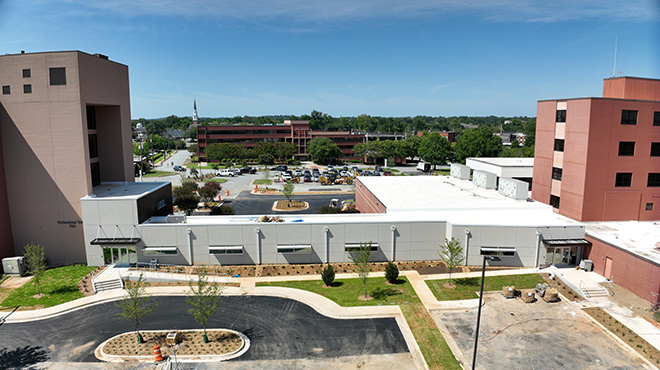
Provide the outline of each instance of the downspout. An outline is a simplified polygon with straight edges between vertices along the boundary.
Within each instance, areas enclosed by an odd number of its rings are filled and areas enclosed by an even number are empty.
[[[536,230],[536,247],[534,264],[534,268],[538,268],[539,266],[538,261],[540,249],[541,238],[542,234],[541,231]]]
[[[187,227],[186,232],[188,236],[188,246],[190,259],[190,263],[188,263],[192,266],[194,261],[193,260],[193,246],[192,235],[192,231],[189,227],[188,229]]]
[[[255,228],[255,232],[257,237],[257,264],[260,265],[261,263],[261,242],[260,233],[261,231],[259,227]]]
[[[395,225],[392,225],[391,227],[392,235],[391,239],[392,249],[392,253],[391,260],[394,261],[395,261],[396,255],[395,240],[396,232],[397,229]]]
[[[466,234],[465,241],[465,261],[464,265],[466,266],[468,265],[469,253],[469,245],[470,231],[469,229],[465,229],[465,236]]]
[[[329,263],[329,229],[326,225],[326,227],[324,227],[325,237],[325,262],[326,264]]]

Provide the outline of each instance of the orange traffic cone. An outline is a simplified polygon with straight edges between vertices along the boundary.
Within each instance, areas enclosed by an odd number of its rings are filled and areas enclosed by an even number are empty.
[[[158,362],[163,361],[163,357],[161,353],[161,350],[159,345],[155,345],[153,348],[155,362]]]

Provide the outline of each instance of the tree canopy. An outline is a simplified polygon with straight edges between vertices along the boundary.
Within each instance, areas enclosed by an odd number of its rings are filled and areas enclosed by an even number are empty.
[[[465,163],[466,158],[473,157],[497,157],[502,150],[502,142],[500,137],[493,135],[493,130],[486,126],[479,126],[481,127],[468,129],[458,137],[455,147],[455,159],[461,163]]]
[[[420,143],[418,151],[418,156],[428,163],[432,163],[434,165],[442,165],[446,164],[448,159],[450,159],[452,152],[451,145],[446,138],[437,133],[432,133],[423,136]]]
[[[319,137],[312,139],[309,143],[307,150],[311,157],[314,162],[323,164],[330,163],[334,160],[341,156],[341,151],[338,146],[334,143],[328,138],[324,137]]]

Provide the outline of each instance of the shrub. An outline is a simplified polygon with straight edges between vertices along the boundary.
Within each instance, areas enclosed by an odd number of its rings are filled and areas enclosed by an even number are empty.
[[[341,212],[341,210],[339,208],[333,207],[326,205],[322,205],[324,206],[319,207],[316,212],[318,214],[336,214]]]
[[[394,284],[398,278],[399,274],[399,271],[398,266],[391,261],[388,261],[388,262],[385,269],[385,277],[388,282],[392,284]]]
[[[335,271],[332,265],[328,264],[323,268],[323,269],[321,273],[321,278],[325,285],[330,286],[333,282],[335,278]]]
[[[223,205],[222,205],[218,207],[212,207],[210,210],[210,215],[234,215],[236,210],[229,206]]]

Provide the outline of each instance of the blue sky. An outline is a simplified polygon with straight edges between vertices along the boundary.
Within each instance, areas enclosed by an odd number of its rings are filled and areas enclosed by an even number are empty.
[[[615,41],[618,37],[616,72],[631,76],[660,78],[660,0],[543,1],[517,0],[396,0],[190,0],[186,1],[164,0],[0,0],[0,53],[77,50],[108,55],[110,59],[129,66],[132,118],[156,118],[170,115],[191,116],[193,98],[197,100],[199,115],[205,117],[281,114],[308,114],[315,109],[336,117],[366,114],[377,116],[460,115],[536,116],[536,100],[602,95],[602,80],[613,75]]]

